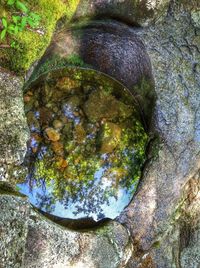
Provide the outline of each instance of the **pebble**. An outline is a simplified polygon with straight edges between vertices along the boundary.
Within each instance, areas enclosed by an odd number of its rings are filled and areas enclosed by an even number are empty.
[[[59,120],[54,120],[53,123],[53,127],[56,129],[61,129],[63,126],[63,122]]]
[[[64,153],[64,147],[62,143],[60,142],[53,142],[51,143],[52,149],[56,155],[63,155]]]
[[[54,142],[59,140],[60,139],[60,135],[55,129],[51,128],[47,128],[46,127],[45,132],[49,140],[54,141]]]

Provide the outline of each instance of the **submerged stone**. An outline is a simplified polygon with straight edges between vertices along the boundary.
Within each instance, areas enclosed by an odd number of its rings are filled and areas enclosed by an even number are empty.
[[[134,107],[134,102],[128,91],[119,83],[107,76],[92,70],[76,69],[67,69],[56,70],[41,76],[29,85],[26,91],[32,94],[34,100],[32,108],[27,115],[31,134],[25,164],[30,172],[18,186],[21,192],[29,196],[30,202],[38,208],[43,211],[56,216],[75,219],[85,217],[91,217],[96,220],[107,218],[115,218],[128,204],[135,190],[141,174],[141,168],[145,159],[145,148],[148,138],[139,120],[139,113]],[[34,128],[35,121],[40,125]],[[63,89],[62,94],[56,94]]]
[[[59,140],[60,139],[60,135],[55,129],[51,128],[47,128],[46,130],[45,128],[45,132],[49,140],[55,142]]]
[[[116,124],[110,122],[107,122],[103,125],[103,129],[101,135],[100,141],[101,147],[100,152],[105,153],[112,153],[115,148],[116,148],[120,141],[121,135],[122,130],[120,126]]]

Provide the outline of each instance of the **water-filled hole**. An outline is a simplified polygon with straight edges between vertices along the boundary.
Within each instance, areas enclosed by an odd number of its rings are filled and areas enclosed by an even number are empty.
[[[24,164],[28,170],[28,175],[18,181],[19,190],[28,196],[31,203],[42,211],[63,218],[78,219],[86,217],[92,218],[96,221],[106,218],[114,219],[129,203],[136,189],[141,173],[141,168],[145,160],[145,149],[148,138],[139,120],[140,116],[136,109],[133,97],[124,86],[108,76],[93,70],[89,70],[78,68],[64,68],[44,74],[29,84],[24,93],[25,110],[31,135]]]

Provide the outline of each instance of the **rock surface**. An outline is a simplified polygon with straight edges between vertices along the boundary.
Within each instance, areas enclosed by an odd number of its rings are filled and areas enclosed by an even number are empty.
[[[104,0],[100,0],[96,1],[90,0],[81,0],[79,4],[73,17],[75,19],[83,17],[108,17],[120,19],[133,24],[138,24],[144,26],[146,26],[166,15],[170,0],[149,1],[147,0],[110,0],[112,1]]]
[[[23,159],[24,154],[26,150],[26,143],[28,136],[28,130],[24,113],[24,107],[22,95],[22,91],[23,81],[9,72],[3,69],[0,69],[0,112],[1,116],[0,121],[0,157],[0,162],[13,163],[20,163]]]
[[[0,268],[19,268],[23,267],[24,254],[26,239],[28,228],[28,219],[30,206],[29,205],[25,198],[14,196],[4,195],[0,195],[0,237],[1,241],[0,246],[0,261],[1,259]]]
[[[32,210],[30,212],[27,204],[23,198],[5,195],[0,195],[0,229],[2,266],[7,268],[24,267],[28,268],[41,267],[55,267],[123,268],[171,268],[190,267],[198,268],[200,264],[199,240],[200,232],[200,210],[200,181],[199,168],[200,158],[200,93],[199,89],[200,81],[200,37],[199,22],[193,10],[192,17],[190,11],[184,10],[184,6],[176,5],[176,1],[172,1],[168,15],[165,19],[148,28],[138,30],[137,35],[145,43],[152,65],[156,92],[158,97],[154,115],[154,127],[159,137],[152,142],[149,152],[149,160],[146,164],[139,188],[131,203],[116,221],[95,231],[80,232],[70,231],[51,222]],[[20,143],[19,151],[20,153],[24,143]],[[10,230],[11,222],[14,226]],[[0,152],[5,152],[3,147]]]
[[[82,67],[89,67],[109,75],[124,85],[129,89],[136,100],[138,108],[143,112],[148,122],[150,120],[155,102],[155,94],[153,86],[153,79],[150,60],[145,47],[141,39],[138,37],[136,29],[119,22],[107,20],[108,21],[93,21],[76,25],[70,29],[65,29],[56,34],[40,63],[40,65],[47,64],[51,65],[55,58],[60,60],[64,60],[71,65],[71,59],[75,57],[82,61],[85,65]]]
[[[0,68],[0,124],[0,180],[6,179],[7,168],[6,165],[18,164],[22,162],[24,155],[26,151],[26,143],[28,139],[28,133],[29,133],[24,112],[24,107],[22,91],[23,81],[18,77],[9,72],[4,69]]]
[[[129,237],[126,229],[117,223],[112,223],[109,225],[104,227],[100,230],[94,231],[90,231],[86,233],[81,233],[68,230],[57,225],[33,212],[32,212],[30,216],[25,256],[25,261],[24,266],[27,268],[42,268],[44,267],[49,268],[56,267],[63,268],[73,268],[87,267],[91,268],[95,267],[106,268],[114,268],[122,265],[127,259],[131,252],[131,246],[129,242]]]
[[[180,267],[180,260],[185,266],[188,261],[188,267],[192,267],[198,264],[198,242],[192,239],[185,247],[189,246],[189,248],[183,250],[180,244],[181,238],[185,234],[185,240],[189,240],[190,236],[181,228],[182,224],[186,220],[184,216],[180,217],[181,213],[180,208],[188,197],[184,192],[187,182],[191,180],[199,170],[200,134],[199,121],[200,123],[200,95],[199,91],[200,75],[199,70],[200,52],[200,46],[199,31],[191,21],[189,13],[182,11],[174,6],[171,10],[171,14],[164,23],[157,24],[156,26],[140,32],[141,39],[145,40],[148,53],[151,59],[157,94],[158,98],[155,111],[155,128],[160,138],[159,146],[157,145],[156,154],[149,162],[144,171],[143,178],[138,193],[134,198],[132,204],[121,214],[120,221],[130,230],[136,245],[132,260],[129,267]],[[192,200],[197,205],[193,207],[193,212],[197,212],[197,208],[200,203],[199,199]],[[193,252],[196,256],[194,259],[189,253],[192,247],[197,249]],[[199,218],[198,212],[196,215],[196,222]],[[199,233],[197,224],[195,233]],[[141,255],[137,254],[138,251],[143,252]],[[196,182],[199,184],[199,177]],[[181,254],[182,260],[179,259]],[[149,200],[148,204],[145,200]]]

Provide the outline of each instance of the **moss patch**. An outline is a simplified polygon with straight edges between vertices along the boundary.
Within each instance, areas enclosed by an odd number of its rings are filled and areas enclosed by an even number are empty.
[[[68,20],[71,20],[73,17],[74,13],[75,13],[80,1],[81,0],[68,0],[66,4],[66,15]]]
[[[57,55],[51,58],[46,60],[45,63],[40,66],[38,67],[40,68],[36,68],[31,78],[31,80],[33,80],[41,74],[57,69],[65,67],[73,67],[92,68],[92,66],[88,64],[86,64],[80,56],[76,54],[71,54],[70,56],[63,58]]]
[[[42,56],[51,39],[53,33],[57,22],[60,18],[66,15],[67,19],[71,19],[75,11],[79,1],[75,0],[70,1],[54,0],[30,0],[25,3],[30,10],[38,14],[41,18],[40,26],[39,27],[39,31],[29,29],[28,31],[27,29],[14,36],[8,36],[6,40],[0,41],[0,45],[9,45],[14,40],[18,44],[18,48],[5,48],[0,50],[0,65],[8,68],[16,72],[22,72],[28,70],[31,65],[38,59]],[[14,10],[6,5],[6,1],[4,1],[1,8],[0,15],[1,19],[3,17],[11,18],[13,14]]]

